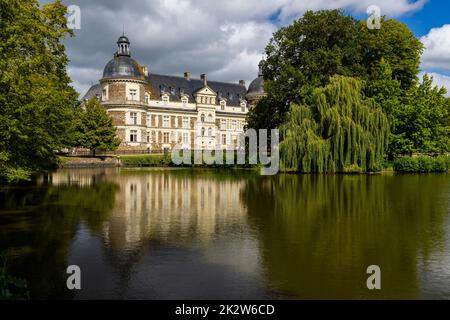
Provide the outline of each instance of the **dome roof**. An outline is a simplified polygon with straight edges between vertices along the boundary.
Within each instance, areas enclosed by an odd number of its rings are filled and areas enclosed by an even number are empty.
[[[264,89],[264,80],[262,76],[259,76],[259,77],[253,80],[249,86],[247,93],[247,95],[263,95],[265,94]]]
[[[126,77],[130,77],[137,78],[141,79],[144,75],[143,74],[140,66],[135,60],[128,56],[122,55],[116,55],[112,60],[108,62],[104,69],[103,78]]]
[[[264,85],[264,80],[262,70],[262,65],[263,61],[262,60],[259,64],[259,71],[258,76],[257,78],[253,80],[249,86],[246,97],[247,99],[258,98],[265,96]]]
[[[126,43],[130,43],[129,38],[124,35],[123,34],[120,38],[119,36],[118,43],[123,43],[121,42]]]

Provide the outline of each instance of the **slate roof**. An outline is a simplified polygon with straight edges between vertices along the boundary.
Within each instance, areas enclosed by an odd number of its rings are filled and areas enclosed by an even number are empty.
[[[100,97],[102,93],[101,85],[99,84],[95,84],[89,89],[82,99],[82,101],[91,99],[92,97],[97,96],[95,97]]]
[[[147,82],[149,82],[156,92],[165,92],[170,94],[170,101],[180,101],[183,94],[188,95],[189,97],[189,102],[193,103],[195,102],[193,94],[198,90],[204,87],[203,80],[197,79],[193,79],[187,80],[186,78],[182,77],[154,74],[150,74],[146,78]],[[225,98],[227,101],[227,106],[240,106],[240,99],[245,99],[247,92],[246,87],[237,84],[213,81],[207,81],[208,86],[216,92],[218,96],[215,104],[220,105],[220,98]],[[101,96],[102,93],[100,84],[96,84],[90,88],[83,98],[83,100],[88,99],[94,96]]]
[[[126,77],[136,78],[141,79],[143,76],[140,65],[133,59],[131,57],[122,55],[117,55],[111,60],[107,63],[104,69],[103,78]]]
[[[190,81],[183,77],[154,74],[148,74],[147,80],[157,92],[165,92],[170,94],[170,100],[174,101],[178,101],[181,99],[181,95],[185,94],[189,96],[189,102],[195,102],[193,94],[198,90],[204,87],[204,83],[203,80],[190,78]],[[227,99],[227,105],[232,106],[240,106],[240,99],[244,99],[247,92],[245,86],[237,84],[213,81],[208,81],[207,85],[217,93],[219,99],[216,99],[216,104],[220,105],[220,98],[224,98]]]

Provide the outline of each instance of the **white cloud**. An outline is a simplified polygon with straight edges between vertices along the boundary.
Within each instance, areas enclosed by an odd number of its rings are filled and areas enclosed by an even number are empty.
[[[420,0],[413,2],[406,0],[253,0],[124,0],[63,0],[64,3],[78,5],[81,9],[81,30],[76,30],[76,37],[66,40],[68,55],[71,60],[69,72],[74,81],[74,86],[83,95],[92,82],[97,82],[102,75],[103,67],[112,57],[115,47],[115,42],[125,26],[125,32],[130,39],[133,58],[144,64],[149,66],[150,72],[181,75],[185,71],[191,71],[195,76],[207,72],[212,80],[236,82],[240,79],[251,80],[256,77],[259,60],[272,34],[280,25],[284,25],[303,14],[308,9],[321,9],[342,8],[351,12],[364,13],[369,5],[378,4],[385,15],[394,16],[420,9],[426,1]],[[51,0],[40,0],[43,4]]]
[[[426,48],[422,57],[422,67],[426,69],[426,68],[437,69],[450,70],[450,23],[439,28],[435,28],[431,29],[429,33],[425,36],[420,39]]]

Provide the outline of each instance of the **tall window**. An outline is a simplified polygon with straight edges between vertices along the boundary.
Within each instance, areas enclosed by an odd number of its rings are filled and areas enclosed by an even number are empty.
[[[222,134],[222,144],[225,145],[227,144],[227,139],[226,134]]]
[[[201,122],[205,122],[205,115],[203,114],[201,114]]]
[[[213,120],[212,114],[208,114],[208,119],[207,117],[208,122],[212,122]]]
[[[226,130],[226,120],[224,119],[222,119],[220,123],[220,129],[222,130]]]
[[[222,111],[225,110],[226,103],[223,99],[220,103],[220,106]]]
[[[149,104],[149,94],[147,93],[145,93],[144,99],[146,104]]]
[[[165,128],[169,128],[170,126],[170,116],[163,116],[163,127]]]
[[[189,127],[189,118],[187,117],[183,117],[183,127],[184,129],[188,129]]]
[[[212,135],[212,128],[208,128],[208,136],[211,137]]]
[[[138,117],[137,112],[130,112],[130,114],[131,124],[136,125],[137,125],[137,123]]]
[[[186,97],[182,97],[181,99],[183,106],[186,106],[188,102],[188,98]]]
[[[163,143],[169,143],[170,137],[169,133],[168,132],[164,132],[163,135]]]
[[[187,144],[188,142],[189,144],[189,134],[187,133],[183,133],[183,143]]]
[[[168,95],[164,95],[162,98],[162,100],[165,106],[166,105],[169,103],[169,96]]]
[[[129,100],[133,101],[137,101],[138,100],[137,93],[137,89],[130,89],[129,92]]]
[[[237,124],[236,120],[232,120],[231,130],[234,130],[232,131],[236,130],[236,124]]]
[[[138,142],[137,139],[138,141],[137,136],[137,130],[130,130],[130,142]]]
[[[204,137],[205,135],[205,128],[201,128],[201,136]]]

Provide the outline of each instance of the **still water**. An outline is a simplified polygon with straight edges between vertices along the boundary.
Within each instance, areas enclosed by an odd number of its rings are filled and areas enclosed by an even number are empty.
[[[263,177],[248,171],[110,169],[59,171],[47,177],[41,177],[33,186],[0,189],[0,251],[8,251],[8,268],[13,275],[27,280],[31,297],[38,299],[337,299],[450,299],[450,175],[387,175],[365,176],[321,175],[279,175],[275,177]],[[82,273],[82,291],[68,291],[66,285],[68,265],[79,265]],[[381,291],[369,291],[366,286],[366,267],[376,264],[381,268]]]

